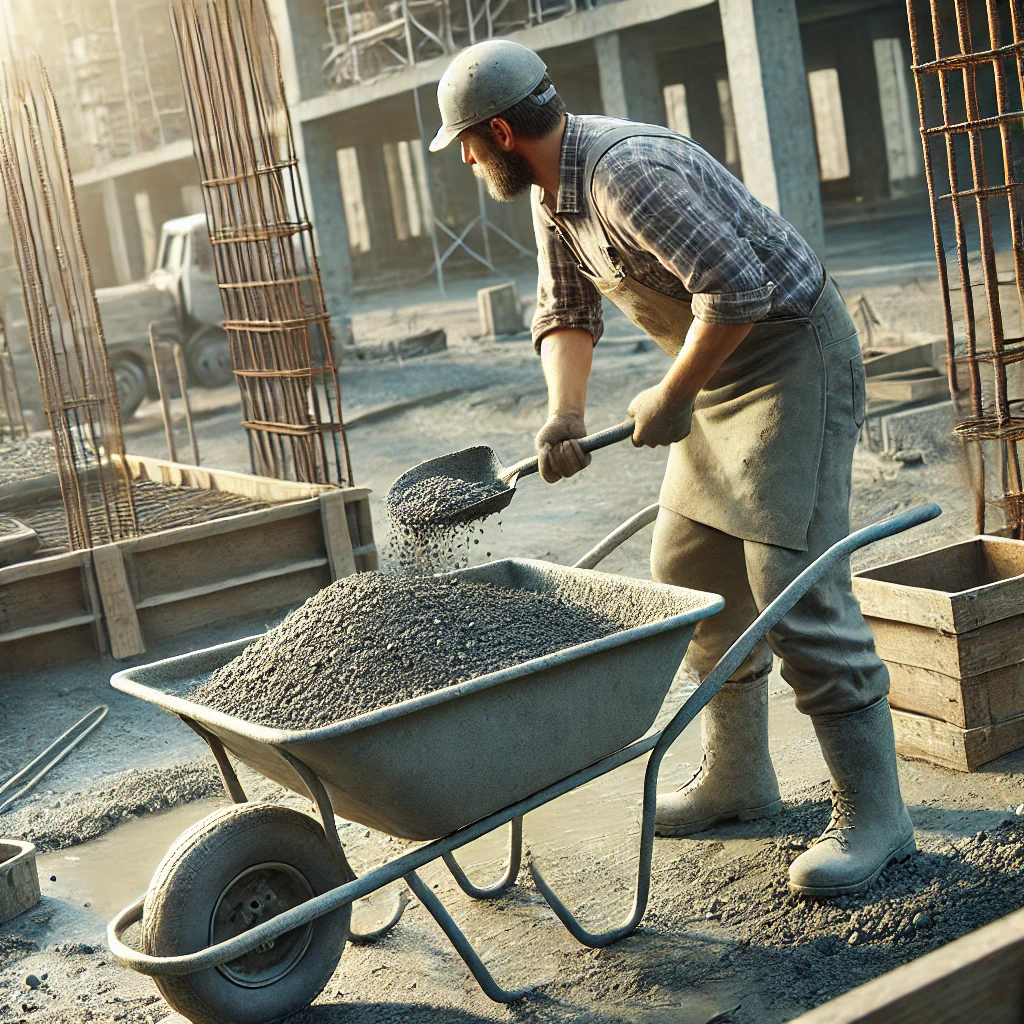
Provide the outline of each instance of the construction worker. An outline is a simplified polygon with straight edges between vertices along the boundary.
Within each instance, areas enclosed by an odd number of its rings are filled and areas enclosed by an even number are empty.
[[[629,406],[635,446],[671,446],[650,558],[654,580],[724,595],[726,610],[699,623],[686,657],[702,678],[750,623],[809,563],[848,532],[852,457],[865,409],[864,371],[857,334],[840,295],[812,249],[788,222],[754,198],[736,178],[692,140],[657,126],[567,113],[538,54],[509,40],[490,40],[456,56],[437,88],[443,124],[429,148],[436,152],[458,139],[463,157],[497,200],[510,201],[530,189],[539,263],[538,302],[532,328],[548,386],[548,419],[536,437],[541,476],[550,484],[579,472],[591,462],[580,446],[593,349],[602,334],[602,295],[651,336],[673,361],[661,382],[635,396]],[[774,650],[800,710],[810,716],[832,779],[832,816],[824,834],[789,867],[792,891],[826,898],[865,890],[891,861],[904,859],[916,849],[913,826],[900,794],[885,670],[851,589],[849,566],[844,563],[806,595],[722,688],[702,713],[703,762],[686,787],[658,798],[657,831],[662,836],[688,836],[729,820],[750,820],[775,814],[783,807],[768,748],[768,680]]]

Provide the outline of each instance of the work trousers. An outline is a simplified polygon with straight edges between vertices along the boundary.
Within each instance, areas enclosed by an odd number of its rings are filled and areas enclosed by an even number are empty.
[[[737,538],[662,507],[656,522],[651,554],[652,576],[657,581],[720,594],[727,604],[722,611],[699,622],[685,660],[703,678],[762,610],[820,554],[848,534],[853,452],[864,417],[864,370],[856,335],[822,347],[826,389],[824,434],[806,550],[802,551]],[[758,646],[732,678],[740,681],[769,671],[773,652],[782,660],[782,676],[794,689],[797,709],[812,716],[858,711],[888,694],[888,671],[875,652],[873,635],[852,592],[849,563],[846,559],[811,589]]]

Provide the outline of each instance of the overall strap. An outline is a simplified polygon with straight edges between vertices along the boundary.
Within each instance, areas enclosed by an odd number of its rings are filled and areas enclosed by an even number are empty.
[[[586,196],[592,212],[591,227],[600,234],[600,247],[606,254],[609,248],[607,229],[593,199],[593,180],[597,165],[603,156],[617,144],[628,139],[641,136],[671,138],[682,141],[686,138],[662,126],[625,122],[620,125],[604,129],[590,145],[585,156],[583,178]]]

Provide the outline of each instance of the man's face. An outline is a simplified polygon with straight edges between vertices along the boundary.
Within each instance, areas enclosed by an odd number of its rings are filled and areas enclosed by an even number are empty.
[[[484,182],[490,196],[497,201],[510,202],[529,189],[533,183],[533,172],[523,156],[514,150],[505,152],[489,140],[468,129],[458,137],[462,147],[463,162],[471,166],[474,174]]]

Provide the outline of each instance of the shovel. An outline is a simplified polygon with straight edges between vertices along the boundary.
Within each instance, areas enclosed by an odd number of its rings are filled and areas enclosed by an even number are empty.
[[[414,485],[431,476],[452,478],[494,489],[492,494],[468,504],[452,507],[446,514],[423,518],[402,514],[399,520],[406,525],[433,525],[463,523],[485,518],[502,510],[512,501],[519,478],[539,471],[539,458],[535,455],[505,468],[489,446],[475,446],[424,461],[406,472],[392,485],[387,496],[387,504],[391,510],[399,510],[404,494]],[[578,440],[586,454],[630,437],[634,428],[634,421],[630,420]]]

